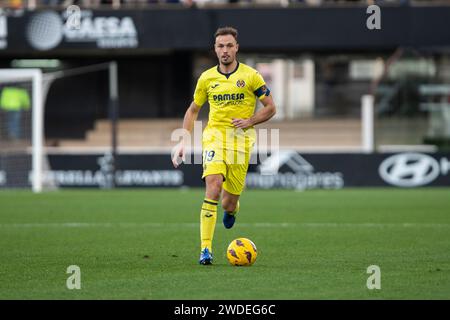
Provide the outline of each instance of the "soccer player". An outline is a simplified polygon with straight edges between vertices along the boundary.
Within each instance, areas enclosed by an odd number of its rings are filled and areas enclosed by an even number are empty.
[[[201,245],[200,264],[205,265],[212,264],[212,242],[216,221],[218,203],[221,197],[221,205],[224,210],[223,221],[225,228],[229,229],[234,225],[235,217],[239,210],[239,198],[243,190],[251,153],[256,139],[255,125],[267,121],[275,114],[276,110],[270,91],[267,87],[263,78],[256,70],[238,61],[236,56],[239,48],[237,30],[231,27],[218,28],[215,34],[215,50],[218,60],[218,65],[202,73],[198,80],[192,102],[185,114],[183,124],[184,129],[191,133],[201,107],[208,101],[210,106],[208,123],[202,134],[203,164],[203,174],[202,178],[206,184],[205,196],[201,209],[200,223]],[[179,166],[179,159],[184,157],[186,141],[182,140],[176,147],[172,160],[175,167]],[[260,100],[264,107],[255,113],[256,99]]]

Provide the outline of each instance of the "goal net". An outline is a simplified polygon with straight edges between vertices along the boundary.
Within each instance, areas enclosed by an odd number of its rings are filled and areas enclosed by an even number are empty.
[[[43,151],[43,127],[42,74],[39,69],[0,69],[0,188],[23,188],[31,186],[34,192],[41,192],[43,184],[42,178],[44,156]]]
[[[112,160],[109,175],[115,177],[117,141],[118,91],[118,80],[117,65],[115,61],[46,73],[44,75],[40,69],[0,69],[0,189],[11,188],[27,188],[31,187],[34,192],[58,188],[57,183],[50,173],[51,169],[46,153],[44,134],[44,109],[46,97],[53,82],[66,77],[71,77],[101,71],[108,71],[109,92],[108,107],[110,120],[112,124],[111,141],[111,150]],[[115,187],[115,179],[114,177],[108,187]]]

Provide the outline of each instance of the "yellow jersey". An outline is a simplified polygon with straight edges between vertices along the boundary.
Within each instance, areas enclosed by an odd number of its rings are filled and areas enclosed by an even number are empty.
[[[256,98],[262,99],[270,94],[270,90],[266,86],[265,81],[258,71],[242,63],[238,63],[235,70],[228,74],[225,74],[220,71],[218,66],[209,69],[202,73],[198,80],[194,95],[194,103],[201,108],[207,100],[209,102],[210,108],[209,114],[208,127],[220,129],[233,128],[232,118],[237,118],[244,119],[252,117],[254,113],[256,104]]]

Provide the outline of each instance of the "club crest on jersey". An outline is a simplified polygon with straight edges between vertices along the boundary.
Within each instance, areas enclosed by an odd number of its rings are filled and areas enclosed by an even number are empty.
[[[236,85],[238,88],[243,88],[245,85],[245,81],[243,80],[237,80]]]

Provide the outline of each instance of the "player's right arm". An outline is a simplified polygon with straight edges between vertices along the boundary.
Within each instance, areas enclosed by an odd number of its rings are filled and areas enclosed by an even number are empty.
[[[185,131],[186,135],[183,135],[183,137],[179,144],[176,147],[172,160],[174,167],[177,168],[179,164],[178,161],[180,158],[184,160],[185,145],[189,141],[185,141],[186,138],[190,136],[199,112],[202,106],[207,100],[207,95],[206,84],[204,79],[201,75],[198,80],[194,94],[194,98],[187,110],[184,117],[183,124],[183,128]]]
[[[198,117],[198,114],[200,110],[201,106],[199,106],[193,101],[188,108],[184,116],[183,125],[184,132],[186,133],[176,147],[172,160],[174,166],[176,169],[179,165],[178,158],[184,160],[185,145],[189,141],[185,141],[192,131],[194,124]]]
[[[201,108],[201,106],[199,106],[193,101],[188,108],[185,114],[183,122],[183,129],[187,130],[190,134],[191,133],[194,125],[194,122],[197,120],[198,114]]]

